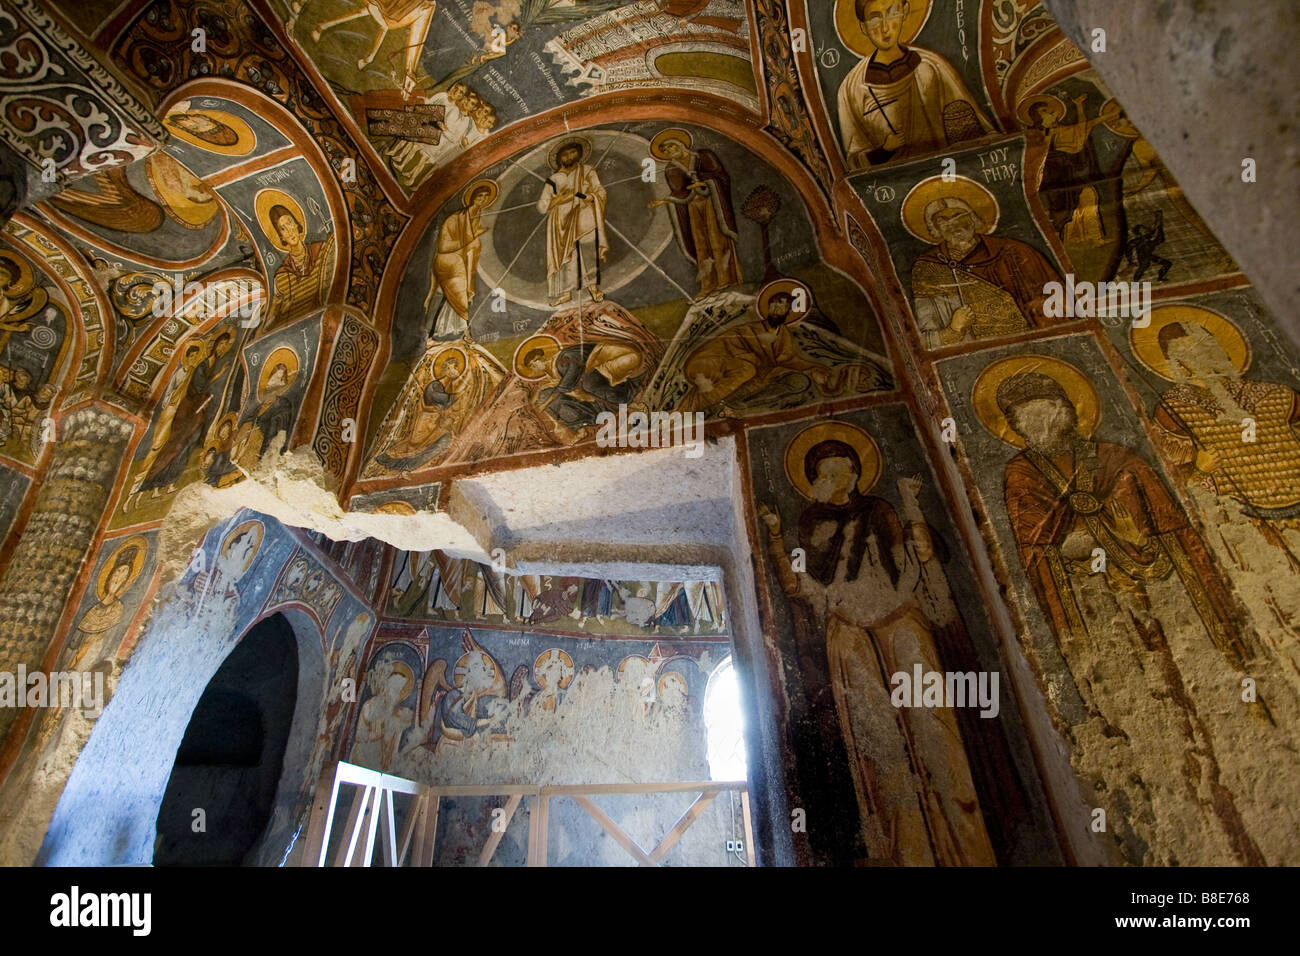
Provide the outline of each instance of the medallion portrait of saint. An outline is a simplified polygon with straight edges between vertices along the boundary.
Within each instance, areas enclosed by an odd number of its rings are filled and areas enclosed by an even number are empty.
[[[183,101],[172,107],[164,119],[164,124],[170,133],[182,141],[209,152],[232,156],[246,156],[254,151],[257,145],[255,133],[246,121],[230,112],[217,109],[197,108],[189,101]]]
[[[940,55],[910,44],[928,19],[932,0],[835,0],[835,24],[842,44],[862,59],[842,81],[837,98],[841,141],[850,171],[923,155],[978,137],[993,130],[956,70]]]
[[[1102,400],[1088,377],[1073,365],[1054,357],[1029,354],[1000,359],[983,370],[972,388],[972,403],[982,424],[1017,451],[1004,468],[1005,509],[1028,581],[1051,628],[1065,671],[1056,678],[1074,685],[1048,693],[1049,706],[1064,693],[1081,700],[1085,717],[1071,728],[1076,740],[1115,741],[1142,751],[1143,763],[1164,768],[1137,787],[1126,770],[1085,747],[1074,748],[1075,766],[1098,781],[1102,801],[1133,835],[1115,829],[1122,852],[1131,864],[1157,862],[1156,811],[1165,822],[1198,827],[1207,834],[1204,850],[1214,858],[1258,866],[1264,859],[1241,819],[1233,796],[1222,783],[1215,745],[1170,647],[1169,635],[1187,626],[1178,609],[1192,609],[1202,648],[1216,649],[1229,666],[1239,670],[1248,654],[1229,611],[1232,602],[1203,542],[1156,470],[1130,447],[1092,438],[1101,418]],[[1166,725],[1182,729],[1174,735],[1153,735],[1143,728]],[[1187,753],[1196,754],[1195,773],[1185,778]]]
[[[914,186],[902,203],[901,218],[908,232],[933,246],[914,261],[911,272],[911,291],[918,328],[928,349],[1045,327],[1055,322],[1045,315],[1046,283],[1062,281],[1060,274],[1041,252],[1022,240],[994,235],[1001,211],[995,197],[985,186],[960,175],[948,181],[937,175]]]
[[[336,245],[333,231],[324,239],[308,241],[308,222],[299,203],[285,192],[273,188],[258,192],[254,203],[259,224],[266,238],[283,256],[273,276],[273,289],[269,312],[259,326],[260,335],[272,331],[323,307],[334,272]]]
[[[887,467],[874,440],[865,431],[847,422],[824,422],[802,429],[787,445],[784,468],[791,487],[809,502],[799,515],[794,539],[787,543],[777,509],[760,506],[770,563],[792,608],[796,657],[804,688],[805,718],[823,734],[813,761],[821,769],[835,764],[837,750],[846,756],[868,857],[901,865],[993,865],[995,860],[955,715],[951,708],[895,708],[890,701],[891,675],[921,666],[924,671],[943,671],[936,636],[940,623],[930,619],[925,565],[935,560],[934,540],[916,501],[920,478],[898,483],[904,506],[903,518],[888,500],[870,493]],[[789,559],[791,542],[805,550],[808,570],[796,574]],[[840,742],[823,736],[837,726]],[[834,785],[828,784],[821,789],[829,801]]]

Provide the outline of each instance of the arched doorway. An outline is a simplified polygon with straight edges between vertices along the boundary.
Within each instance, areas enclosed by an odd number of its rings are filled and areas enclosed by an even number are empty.
[[[157,818],[157,838],[153,860],[155,865],[240,865],[258,841],[270,819],[280,779],[298,695],[298,648],[293,629],[281,613],[254,624],[212,677],[193,712],[178,751]]]

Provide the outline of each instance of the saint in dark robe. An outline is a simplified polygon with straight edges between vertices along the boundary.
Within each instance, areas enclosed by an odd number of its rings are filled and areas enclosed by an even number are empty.
[[[651,146],[651,153],[666,162],[664,176],[670,192],[668,197],[651,202],[650,207],[669,205],[675,235],[682,251],[695,265],[702,296],[743,282],[737,251],[738,232],[731,198],[730,177],[717,155],[709,149],[692,150],[689,134],[685,130],[669,129],[656,136]]]
[[[639,393],[647,374],[645,356],[629,345],[606,343],[587,343],[563,348],[555,358],[555,371],[559,378],[555,384],[541,391],[537,402],[567,428],[576,429],[597,424],[597,416],[603,412],[617,413],[618,405],[630,403]]]
[[[791,603],[795,642],[801,713],[792,714],[801,751],[808,754],[799,771],[801,796],[808,814],[825,814],[819,850],[834,862],[853,861],[860,827],[869,857],[899,865],[992,865],[996,862],[955,718],[950,708],[896,708],[890,704],[890,677],[920,664],[926,672],[944,670],[920,597],[921,566],[891,503],[859,490],[862,467],[857,451],[844,441],[830,439],[810,447],[803,462],[814,500],[798,518],[798,541],[807,558],[807,575],[797,576],[791,569],[775,512],[767,511],[769,558]]]

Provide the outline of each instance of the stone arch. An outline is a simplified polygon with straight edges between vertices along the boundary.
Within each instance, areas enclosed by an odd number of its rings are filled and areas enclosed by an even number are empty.
[[[113,696],[100,715],[59,799],[37,861],[47,865],[147,864],[152,859],[155,824],[175,755],[199,697],[235,645],[261,620],[282,613],[294,632],[298,654],[298,691],[272,819],[253,853],[259,863],[279,862],[279,856],[267,841],[287,836],[277,819],[293,819],[294,808],[282,809],[282,803],[296,803],[298,793],[307,787],[305,778],[316,741],[316,725],[324,677],[323,636],[313,617],[296,606],[260,612],[250,623],[230,630],[195,628],[189,617],[160,615],[138,647]],[[128,765],[133,768],[134,789],[129,798],[116,800],[111,808],[98,799],[104,782]],[[153,687],[172,687],[160,709]]]
[[[663,101],[643,94],[611,93],[548,111],[511,128],[512,136],[494,135],[466,151],[456,162],[436,171],[411,199],[415,215],[395,246],[378,298],[374,322],[383,338],[367,384],[356,432],[372,441],[380,425],[370,415],[377,386],[393,358],[395,344],[393,334],[402,283],[428,232],[452,200],[487,169],[515,158],[555,136],[619,124],[654,122],[687,124],[725,139],[767,164],[791,187],[812,230],[811,245],[822,263],[849,280],[874,308],[880,320],[885,352],[896,362],[899,347],[886,317],[902,307],[894,290],[883,284],[872,265],[848,240],[836,207],[808,169],[745,109],[712,94],[694,93],[679,100]],[[352,461],[347,477],[350,483],[358,482],[363,455]],[[868,216],[864,229],[879,239],[879,231]]]

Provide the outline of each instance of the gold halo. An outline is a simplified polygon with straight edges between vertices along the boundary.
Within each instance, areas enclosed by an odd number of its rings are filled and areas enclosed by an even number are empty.
[[[656,691],[658,696],[662,698],[665,684],[674,679],[682,685],[682,697],[689,697],[689,685],[684,676],[674,671],[669,671],[660,676],[656,685]]]
[[[400,515],[413,515],[417,513],[415,507],[404,501],[397,500],[382,503],[375,508],[372,513]]]
[[[855,0],[837,0],[835,11],[835,24],[838,36],[842,44],[860,57],[866,57],[874,53],[875,47],[860,26],[855,9]],[[933,4],[933,0],[908,0],[909,10],[899,37],[900,44],[910,43],[919,33],[927,21]]]
[[[805,314],[812,311],[813,297],[810,288],[804,283],[796,279],[785,278],[772,281],[760,289],[755,300],[755,309],[760,317],[765,317],[768,304],[775,295],[781,292],[785,292],[793,295],[795,289],[802,288],[805,293]]]
[[[294,382],[300,369],[300,363],[297,353],[290,346],[282,346],[273,350],[267,357],[263,365],[258,382],[258,399],[262,399],[266,391],[268,382],[273,369],[280,364],[288,365],[288,373],[286,383],[286,388]]]
[[[804,461],[809,451],[818,444],[827,440],[839,440],[850,446],[857,454],[860,465],[860,475],[856,489],[862,494],[867,494],[879,479],[882,468],[881,456],[878,446],[867,432],[857,426],[841,421],[830,421],[816,424],[803,429],[788,444],[784,458],[784,465],[787,477],[793,487],[806,499],[813,500],[812,485],[804,470]]]
[[[490,193],[490,197],[488,203],[489,207],[496,202],[499,195],[499,186],[494,180],[485,178],[474,181],[462,192],[462,203],[467,209],[471,204],[471,197],[478,188],[482,186],[488,186]]]
[[[120,554],[129,548],[135,547],[138,551],[131,561],[130,574],[122,590],[128,589],[138,578],[147,557],[148,547],[148,540],[140,535],[133,535],[118,546],[106,560],[97,577],[97,594],[101,602],[108,600],[107,587],[109,576]]]
[[[554,171],[558,171],[559,167],[558,160],[558,155],[561,149],[568,145],[576,145],[580,147],[581,153],[579,164],[585,163],[592,153],[592,146],[589,140],[580,136],[565,136],[550,149],[547,157],[550,168]]]
[[[1058,122],[1064,119],[1067,113],[1067,108],[1060,98],[1051,93],[1043,93],[1028,96],[1017,105],[1015,114],[1022,127],[1029,128],[1035,125],[1030,113],[1032,107],[1041,105],[1050,107],[1057,115]]]
[[[435,376],[439,378],[439,382],[444,380],[439,376],[439,366],[449,358],[459,355],[462,364],[461,375],[465,374],[469,368],[469,357],[463,348],[456,344],[451,344],[438,350],[432,359],[431,368]]]
[[[574,674],[574,665],[571,655],[559,648],[549,648],[541,653],[534,661],[533,670],[535,675],[549,658],[556,656],[560,658],[563,665],[562,675],[557,685],[558,689],[566,689],[572,681]]]
[[[12,264],[18,272],[18,277],[6,292],[6,296],[11,302],[22,298],[35,286],[35,275],[29,262],[23,257],[7,249],[0,249],[0,258]]]
[[[652,156],[662,161],[668,161],[668,157],[663,150],[664,145],[671,140],[683,144],[687,149],[691,148],[693,140],[689,132],[681,128],[671,127],[662,130],[653,137],[650,143],[649,151]]]
[[[401,692],[397,699],[399,702],[407,697],[414,687],[415,680],[413,671],[409,664],[404,661],[390,657],[387,659],[391,666],[393,672],[401,673],[404,678],[405,683]]]
[[[649,659],[640,655],[629,655],[621,660],[617,666],[616,673],[619,680],[623,679],[625,670],[629,662],[638,661],[651,666]]]
[[[1057,381],[1074,404],[1080,435],[1090,439],[1100,422],[1101,408],[1099,397],[1094,386],[1080,370],[1065,361],[1047,356],[1031,354],[1009,357],[992,363],[981,372],[972,389],[972,402],[981,423],[994,435],[1004,442],[1020,448],[1025,446],[1024,440],[1012,428],[996,401],[997,388],[1007,379],[1021,372],[1035,372],[1046,375]]]
[[[171,217],[190,229],[201,229],[219,213],[219,203],[216,196],[201,179],[167,153],[158,151],[150,155],[146,163],[146,173],[155,194]],[[176,185],[188,179],[199,186],[211,197],[209,202],[201,203],[191,199]]]
[[[1122,106],[1115,98],[1111,97],[1102,103],[1099,109],[1098,116],[1106,127],[1114,133],[1127,139],[1136,139],[1141,138],[1141,134],[1129,119]]]
[[[231,412],[224,415],[218,420],[212,434],[219,435],[222,426],[229,423],[231,427],[231,434],[234,434],[236,425],[238,424],[238,412]],[[215,441],[210,444],[215,447],[216,443]]]
[[[241,572],[246,571],[251,565],[257,554],[264,536],[264,526],[254,518],[237,525],[223,540],[220,551],[223,556],[228,555],[230,545],[246,531],[251,529],[255,530],[255,543],[247,562]]]
[[[226,111],[211,109],[182,109],[188,103],[180,103],[170,110],[164,120],[164,124],[171,133],[181,140],[205,151],[224,155],[243,156],[253,152],[256,146],[256,137],[250,125],[239,117]],[[173,123],[173,117],[181,113],[202,115],[213,121],[228,127],[236,133],[236,142],[229,145],[215,144]]]
[[[283,252],[288,252],[288,248],[283,245],[275,226],[270,220],[270,210],[275,204],[283,205],[293,213],[302,227],[305,236],[308,224],[300,204],[285,192],[277,189],[264,189],[256,195],[254,204],[257,220],[268,241],[277,249]]]
[[[541,378],[542,376],[529,374],[523,363],[523,359],[533,348],[541,348],[549,362],[560,349],[560,343],[553,336],[545,334],[536,334],[525,340],[516,350],[513,362],[514,371],[521,378],[532,381]]]
[[[1251,364],[1251,353],[1249,343],[1239,327],[1228,318],[1214,311],[1193,305],[1176,304],[1157,307],[1150,312],[1148,325],[1141,328],[1131,326],[1129,335],[1133,353],[1140,362],[1160,377],[1169,381],[1175,380],[1169,369],[1167,360],[1158,345],[1158,336],[1161,329],[1174,323],[1199,325],[1215,336],[1239,372],[1245,372]]]
[[[494,696],[505,696],[506,691],[504,678],[500,667],[492,656],[485,650],[476,644],[474,649],[463,654],[456,662],[453,672],[453,681],[457,689],[463,690],[467,665],[468,660],[475,655],[481,655],[491,668],[493,673],[491,689],[496,692]]]
[[[1000,215],[1000,208],[995,197],[987,188],[975,181],[963,176],[957,176],[953,181],[946,181],[940,176],[934,176],[919,183],[909,192],[902,204],[900,213],[903,224],[912,235],[930,244],[937,245],[942,241],[932,235],[924,216],[925,209],[931,202],[943,198],[957,198],[966,202],[981,220],[980,234],[987,234],[995,231]]]

